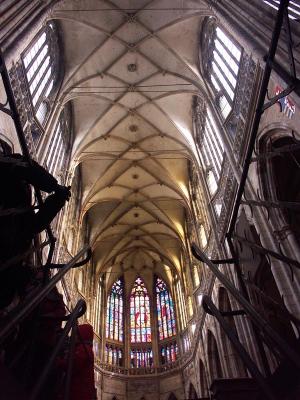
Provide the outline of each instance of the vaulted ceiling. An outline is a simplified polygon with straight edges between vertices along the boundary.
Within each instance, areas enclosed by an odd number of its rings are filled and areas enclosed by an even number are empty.
[[[211,13],[203,0],[119,0],[107,1],[85,0],[60,1],[53,9],[50,18],[60,22],[64,47],[65,76],[62,88],[61,104],[72,102],[75,133],[71,164],[81,169],[83,196],[82,215],[88,221],[95,259],[98,269],[114,271],[134,269],[138,272],[144,269],[150,270],[180,268],[181,252],[186,245],[185,234],[185,220],[190,211],[190,201],[188,187],[188,162],[198,162],[192,134],[192,99],[194,95],[202,95],[204,84],[199,69],[199,45],[201,25],[205,17]]]

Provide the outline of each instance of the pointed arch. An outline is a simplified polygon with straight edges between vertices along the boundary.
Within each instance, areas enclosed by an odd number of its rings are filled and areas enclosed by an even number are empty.
[[[123,315],[124,303],[124,286],[123,277],[117,279],[113,285],[110,292],[108,296],[107,304],[106,323],[106,338],[118,341],[123,343],[124,337],[123,327],[124,325]]]
[[[176,333],[175,319],[174,304],[170,293],[165,282],[160,278],[156,276],[155,287],[156,298],[157,314],[158,322],[159,340],[163,340],[170,337],[174,336]]]
[[[198,398],[197,392],[196,391],[192,383],[190,383],[189,392],[189,399],[192,400],[197,400]]]
[[[261,159],[258,165],[258,173],[260,177],[260,183],[263,195],[266,200],[272,198],[279,202],[286,202],[295,203],[299,202],[300,196],[299,184],[300,180],[299,164],[300,160],[300,151],[298,147],[300,143],[299,134],[295,132],[292,133],[280,128],[269,130],[260,138],[259,149],[261,156],[268,153],[273,155],[270,157]],[[276,230],[281,230],[284,226],[288,225],[292,231],[299,247],[300,245],[300,230],[299,226],[300,220],[300,213],[298,209],[281,208],[272,210],[270,216]],[[291,151],[283,151],[289,147]]]
[[[207,397],[208,397],[209,393],[208,392],[208,387],[207,372],[203,361],[200,358],[199,363],[199,370],[200,392],[200,396],[204,398]]]
[[[141,277],[137,277],[134,283],[130,296],[130,339],[131,343],[147,342],[151,342],[151,331],[150,308],[150,301],[148,292],[146,287]]]
[[[236,351],[222,329],[221,329],[220,333],[221,341],[224,347],[224,351],[228,356],[228,366],[229,372],[232,377],[247,377],[247,373],[244,365]],[[232,309],[227,290],[223,287],[219,287],[219,307],[220,311],[232,311]],[[232,331],[238,339],[238,334],[234,318],[235,317],[231,316],[226,317],[226,321],[230,324]]]
[[[58,25],[53,21],[47,24],[40,31],[23,54],[22,57],[24,71],[28,85],[28,94],[31,99],[32,110],[40,126],[44,126],[51,110],[50,104],[53,99],[54,93],[62,79],[63,69],[58,67],[61,59],[61,50],[59,40]],[[33,140],[36,141],[41,133],[37,128],[33,135]]]
[[[238,43],[222,28],[219,26],[214,18],[207,18],[202,34],[203,72],[209,83],[214,94],[215,100],[218,107],[223,118],[226,119],[233,108],[234,99],[238,80],[239,69],[242,56],[242,50]]]
[[[217,378],[221,378],[223,377],[223,373],[221,364],[219,351],[217,343],[215,337],[212,332],[208,329],[207,340],[207,353],[209,370],[210,376],[212,381]]]

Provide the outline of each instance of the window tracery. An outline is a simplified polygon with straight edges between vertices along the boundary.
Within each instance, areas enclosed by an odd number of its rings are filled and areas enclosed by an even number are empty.
[[[131,292],[130,301],[130,321],[131,343],[147,342],[151,342],[151,332],[150,309],[150,305],[149,296],[146,288],[142,280],[139,276],[135,282],[133,288]]]
[[[203,134],[202,135],[202,139],[199,144],[200,150],[200,156],[202,164],[205,169],[206,173],[206,179],[209,191],[211,196],[214,196],[218,189],[218,183],[220,179],[223,165],[224,153],[224,148],[223,143],[220,132],[210,110],[207,107]]]
[[[146,287],[141,277],[137,277],[130,292],[128,308],[125,305],[125,284],[123,278],[119,278],[113,285],[107,299],[106,322],[106,340],[103,358],[104,362],[117,366],[126,366],[130,368],[146,368],[154,366],[153,349],[153,345],[157,348],[159,355],[158,362],[165,364],[176,361],[178,354],[178,347],[176,339],[175,305],[166,284],[161,278],[157,277],[153,280],[153,299],[156,305],[158,326],[158,336],[153,339],[151,331],[150,297]],[[125,339],[124,328],[126,313],[129,317],[128,324],[128,328],[130,344],[128,352],[124,353],[124,345]],[[124,314],[124,309],[129,310]]]
[[[299,19],[300,15],[300,5],[298,4],[294,1],[290,1],[288,9],[289,17],[294,20],[297,19]],[[272,8],[276,10],[278,10],[279,5],[280,1],[278,0],[263,0],[263,2]]]
[[[66,106],[65,109],[62,111],[55,129],[50,140],[47,151],[45,160],[45,164],[49,172],[57,178],[61,182],[59,183],[64,183],[67,159],[68,149],[70,140],[71,132],[70,116],[71,111]]]
[[[106,344],[105,351],[105,359],[106,363],[113,365],[120,366],[124,365],[123,364],[123,350],[120,348],[116,347],[113,345]]]
[[[165,283],[162,279],[158,278],[156,280],[156,295],[157,315],[158,319],[159,341],[170,337],[176,334],[175,322],[174,307],[172,298],[169,292]]]
[[[45,123],[50,110],[50,105],[49,100],[59,77],[58,59],[59,49],[57,35],[57,29],[55,24],[52,22],[43,29],[25,54],[22,58],[30,95],[34,112],[39,123],[43,126]]]
[[[109,339],[121,342],[123,341],[123,325],[124,323],[123,318],[124,296],[124,286],[123,281],[120,277],[113,285],[110,293],[108,297],[107,307],[106,324],[106,338]]]
[[[152,348],[140,348],[138,349],[131,349],[130,356],[130,364],[132,368],[151,367],[153,364],[153,355]]]
[[[184,299],[182,290],[182,286],[180,280],[178,279],[176,283],[177,300],[178,302],[180,317],[179,321],[180,321],[182,331],[185,328],[187,324],[187,316]]]
[[[207,246],[208,242],[207,237],[204,226],[202,223],[199,230],[201,244],[202,248],[205,248]]]
[[[233,108],[233,105],[238,78],[240,63],[242,54],[241,49],[229,36],[223,29],[216,25],[216,21],[213,19],[208,19],[204,32],[202,45],[203,51],[203,64],[204,72],[210,83],[214,94],[217,105],[223,118],[226,119]]]
[[[160,353],[161,355],[161,363],[162,365],[170,363],[176,361],[178,353],[178,347],[176,342],[172,342],[161,347]]]

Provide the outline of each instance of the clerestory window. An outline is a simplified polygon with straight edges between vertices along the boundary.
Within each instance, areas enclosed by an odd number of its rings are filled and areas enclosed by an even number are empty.
[[[23,57],[23,63],[28,84],[33,108],[36,117],[41,125],[44,125],[49,112],[50,111],[49,100],[58,78],[58,65],[57,67],[59,49],[58,51],[57,30],[55,25],[52,21],[43,29]]]
[[[203,166],[206,171],[206,178],[210,194],[212,196],[216,193],[218,188],[218,184],[221,174],[224,155],[224,151],[223,142],[217,125],[212,115],[211,111],[208,108],[205,121],[204,130],[202,141],[200,144],[200,155]]]
[[[229,35],[212,21],[209,20],[207,24],[207,33],[203,35],[204,37],[203,51],[204,55],[203,60],[203,64],[204,72],[211,84],[211,87],[214,93],[216,102],[223,118],[226,119],[232,109],[238,80],[238,76],[241,57],[241,48],[231,39]]]
[[[292,20],[299,19],[300,17],[300,4],[295,1],[291,0],[290,0],[288,10],[289,18],[294,19]],[[280,4],[280,0],[263,0],[264,3],[276,10],[278,10],[279,4]]]
[[[71,130],[71,120],[70,109],[67,107],[62,111],[55,129],[52,135],[47,149],[45,161],[45,165],[49,172],[59,180],[63,185],[65,178],[65,174],[67,169],[68,155],[68,150],[72,133]]]

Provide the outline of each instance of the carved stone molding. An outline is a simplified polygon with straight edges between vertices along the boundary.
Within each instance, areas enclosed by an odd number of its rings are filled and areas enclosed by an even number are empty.
[[[238,83],[236,89],[234,102],[233,109],[225,124],[226,129],[230,135],[234,140],[234,150],[238,155],[240,152],[241,144],[244,136],[246,124],[250,107],[250,102],[255,81],[256,64],[251,57],[244,53],[243,52],[241,60],[239,70]]]
[[[30,154],[32,158],[36,158],[36,154],[33,139],[31,132],[31,127],[33,116],[30,100],[30,95],[28,89],[27,83],[22,66],[21,61],[17,62],[19,63],[14,64],[9,73],[10,80],[16,103],[23,130]]]

